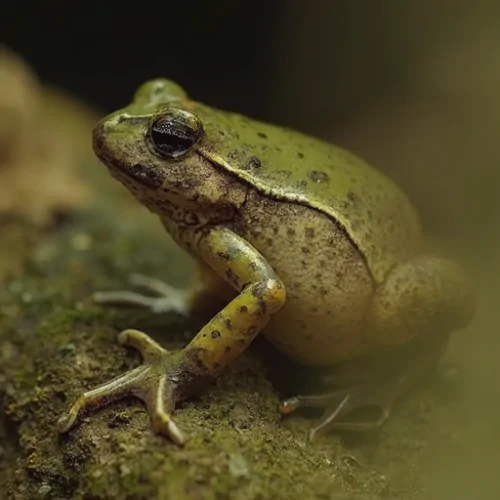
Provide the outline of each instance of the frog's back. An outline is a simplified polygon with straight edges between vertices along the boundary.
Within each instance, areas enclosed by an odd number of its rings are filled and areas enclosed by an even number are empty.
[[[390,269],[419,251],[422,238],[420,224],[415,210],[401,189],[385,175],[356,156],[341,148],[291,130],[251,120],[243,116],[197,105],[195,110],[201,117],[206,129],[206,137],[202,147],[210,156],[215,157],[237,176],[273,198],[290,201],[309,206],[326,214],[341,224],[364,255],[376,282],[382,282]]]

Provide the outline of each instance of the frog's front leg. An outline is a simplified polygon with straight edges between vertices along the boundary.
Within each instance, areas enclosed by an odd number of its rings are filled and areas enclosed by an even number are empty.
[[[146,404],[155,430],[169,437],[178,444],[184,444],[185,438],[170,417],[176,403],[190,397],[212,380],[237,356],[246,349],[255,336],[261,331],[275,313],[284,305],[286,297],[284,285],[261,254],[245,240],[226,228],[217,227],[204,232],[199,239],[197,252],[201,261],[239,293],[231,302],[208,322],[181,352],[169,353],[143,333],[132,330],[123,331],[119,337],[119,343],[137,348],[143,357],[143,365],[112,381],[82,395],[59,421],[59,432],[65,432],[72,428],[81,412],[87,409],[96,409],[120,398],[131,395],[141,398]]]
[[[436,364],[446,347],[449,336],[453,330],[467,326],[472,319],[475,307],[475,299],[471,286],[459,267],[450,261],[430,256],[420,256],[398,266],[393,269],[383,284],[376,290],[366,322],[366,334],[373,339],[374,344],[383,345],[381,352],[345,364],[334,381],[340,388],[328,393],[293,397],[283,402],[280,408],[281,413],[286,415],[301,407],[315,407],[324,408],[324,413],[318,424],[311,432],[311,437],[333,430],[368,430],[379,426],[388,418],[394,401],[423,376]],[[356,410],[369,407],[375,410],[375,416],[364,420],[353,420],[349,418]],[[349,386],[341,382],[346,368],[352,373],[364,371],[365,376]]]
[[[189,291],[176,288],[160,280],[140,274],[132,274],[129,278],[130,284],[135,287],[141,288],[151,293],[152,296],[126,290],[114,291],[95,292],[92,297],[93,301],[98,304],[105,306],[111,306],[140,308],[147,309],[153,313],[157,314],[169,312],[176,312],[185,315],[189,312]]]
[[[133,274],[129,277],[129,281],[132,286],[147,291],[149,295],[127,290],[95,292],[92,297],[93,301],[99,305],[132,308],[146,309],[153,314],[161,314],[171,312],[175,312],[185,316],[201,316],[206,319],[212,316],[234,297],[236,291],[232,288],[204,264],[199,264],[198,268],[191,285],[186,289],[178,288],[155,278],[140,274]]]

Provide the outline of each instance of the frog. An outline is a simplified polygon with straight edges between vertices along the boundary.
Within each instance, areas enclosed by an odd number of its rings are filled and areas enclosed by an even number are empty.
[[[92,131],[94,153],[113,177],[123,184],[141,204],[155,214],[176,244],[197,262],[192,285],[179,289],[153,277],[133,274],[130,283],[147,291],[101,291],[92,295],[95,302],[104,306],[136,306],[154,313],[175,312],[190,316],[204,313],[200,329],[182,350],[168,351],[144,332],[131,328],[118,335],[119,344],[138,350],[143,364],[79,396],[58,421],[57,428],[63,434],[75,426],[82,414],[131,395],[144,400],[153,430],[182,447],[189,438],[171,417],[179,403],[203,394],[221,374],[261,333],[275,349],[296,365],[333,373],[330,387],[282,398],[277,409],[284,417],[301,408],[313,407],[323,412],[308,434],[310,438],[340,430],[359,431],[379,428],[389,417],[394,403],[439,362],[453,331],[468,327],[475,314],[475,293],[468,276],[457,262],[425,251],[422,222],[405,192],[383,172],[348,150],[294,129],[249,118],[235,112],[211,107],[191,98],[179,84],[164,77],[142,83],[128,105],[100,120]],[[361,418],[351,418],[362,408],[375,409]]]

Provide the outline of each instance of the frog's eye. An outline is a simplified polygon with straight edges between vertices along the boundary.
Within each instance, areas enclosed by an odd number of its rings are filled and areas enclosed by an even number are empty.
[[[163,157],[172,159],[177,158],[187,153],[193,147],[203,134],[203,129],[200,120],[193,114],[183,110],[175,109],[171,109],[157,116],[151,123],[149,131],[149,138],[156,152]]]

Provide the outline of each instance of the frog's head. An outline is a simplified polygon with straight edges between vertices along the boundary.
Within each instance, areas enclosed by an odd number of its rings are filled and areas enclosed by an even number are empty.
[[[95,127],[93,133],[93,145],[95,153],[111,172],[118,179],[151,210],[159,213],[166,202],[191,210],[209,212],[211,208],[235,204],[235,197],[241,200],[241,187],[233,186],[235,181],[208,156],[203,153],[203,145],[207,140],[204,124],[197,111],[198,104],[189,100],[183,89],[173,82],[163,79],[156,79],[143,84],[137,91],[131,104],[101,120]]]

